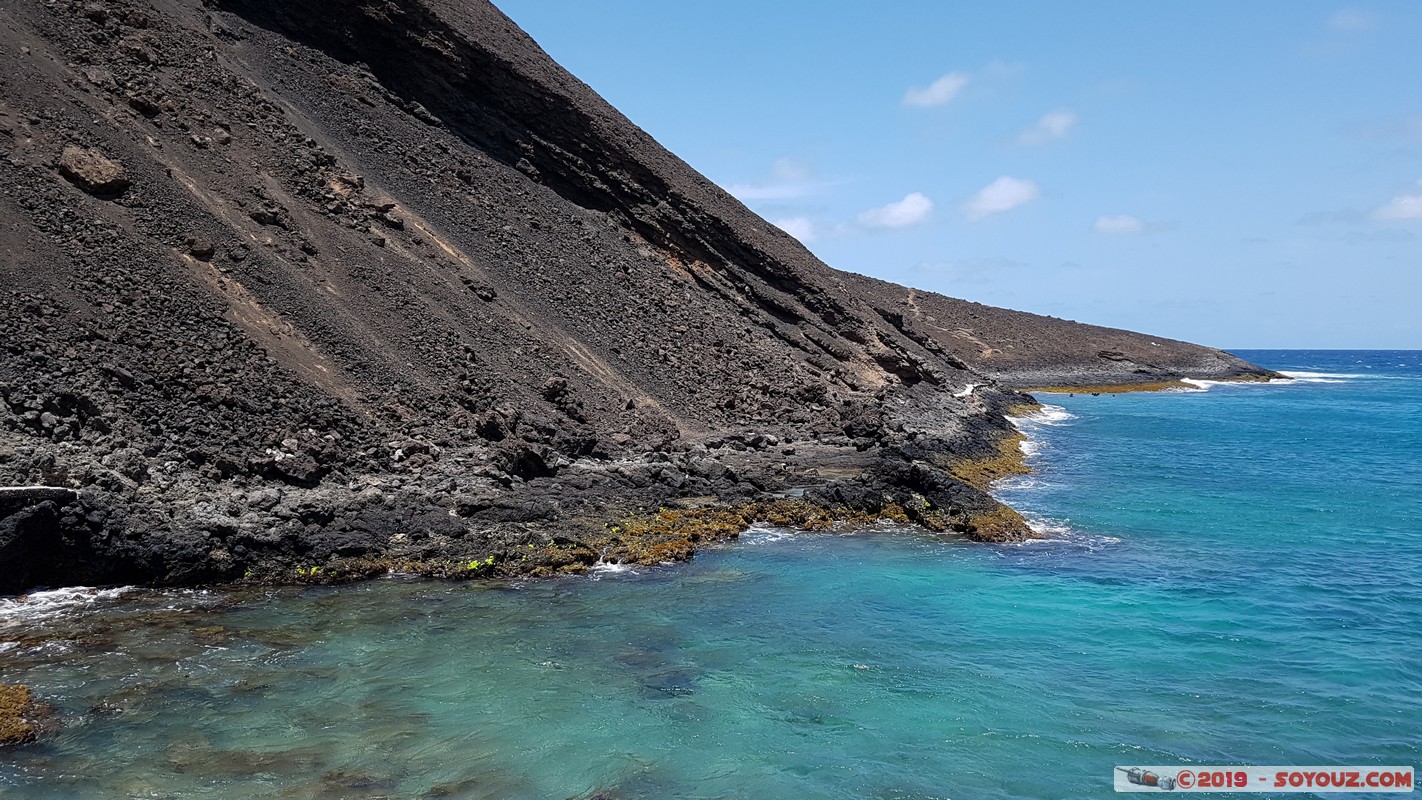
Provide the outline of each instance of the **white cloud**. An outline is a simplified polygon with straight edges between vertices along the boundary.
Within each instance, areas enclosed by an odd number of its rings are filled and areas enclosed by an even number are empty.
[[[942,76],[925,88],[910,88],[904,96],[902,101],[904,105],[914,107],[929,107],[943,105],[953,100],[970,81],[964,73],[954,72]]]
[[[1372,14],[1352,8],[1348,8],[1336,12],[1329,20],[1328,24],[1331,29],[1341,31],[1364,31],[1373,29],[1377,23],[1376,17]]]
[[[728,192],[743,202],[758,201],[791,200],[815,194],[822,185],[813,181],[813,172],[808,165],[790,158],[781,157],[773,163],[768,181],[757,183],[743,183],[731,184],[725,188]]]
[[[1031,127],[1018,135],[1016,142],[1023,146],[1039,146],[1065,137],[1078,121],[1078,117],[1074,112],[1067,110],[1059,110],[1047,113]]]
[[[816,236],[813,222],[805,217],[792,217],[776,220],[773,224],[805,244],[812,242]]]
[[[1107,235],[1130,235],[1139,234],[1145,231],[1145,225],[1139,218],[1129,215],[1101,215],[1095,221],[1092,228],[1095,232]]]
[[[976,221],[998,213],[1002,213],[1031,201],[1040,196],[1040,188],[1035,182],[1003,176],[997,179],[970,198],[965,205],[965,210],[969,219]]]
[[[922,193],[914,192],[905,196],[902,200],[862,212],[858,217],[858,221],[865,226],[877,228],[903,228],[922,223],[928,219],[934,207],[933,201]]]
[[[1406,193],[1397,195],[1386,205],[1374,211],[1372,216],[1378,220],[1422,220],[1422,181],[1418,181],[1419,190],[1415,193]]]

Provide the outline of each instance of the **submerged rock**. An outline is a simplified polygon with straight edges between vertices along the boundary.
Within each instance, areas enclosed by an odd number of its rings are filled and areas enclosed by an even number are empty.
[[[0,746],[32,743],[44,732],[53,727],[54,708],[36,699],[27,686],[0,684]]]

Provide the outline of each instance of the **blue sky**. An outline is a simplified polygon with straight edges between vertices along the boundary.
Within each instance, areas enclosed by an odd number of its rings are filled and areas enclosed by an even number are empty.
[[[1422,3],[1232,2],[849,2],[796,0],[671,3],[659,0],[494,0],[556,59],[680,157],[800,239],[832,266],[976,301],[1227,347],[1422,347]]]

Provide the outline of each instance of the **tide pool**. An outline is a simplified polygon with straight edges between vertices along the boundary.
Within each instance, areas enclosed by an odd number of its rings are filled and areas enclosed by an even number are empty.
[[[111,591],[99,596],[58,593],[0,605],[0,682],[25,683],[60,707],[61,731],[32,747],[0,751],[0,794],[5,797],[910,798],[1069,798],[1109,796],[1115,764],[1422,764],[1422,352],[1250,351],[1241,356],[1299,376],[1292,383],[1202,385],[1199,391],[1093,397],[1041,395],[1049,410],[1026,420],[1035,473],[1003,484],[998,494],[1033,518],[1047,540],[998,548],[892,527],[813,535],[761,529],[682,566],[510,584],[438,584],[389,579],[349,587],[255,592]]]

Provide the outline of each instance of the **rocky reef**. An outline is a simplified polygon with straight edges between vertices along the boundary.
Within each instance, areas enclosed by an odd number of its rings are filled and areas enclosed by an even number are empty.
[[[452,576],[579,571],[600,559],[676,560],[759,519],[808,526],[884,516],[994,541],[1029,536],[1025,523],[986,494],[984,476],[1000,473],[1014,433],[1003,412],[1032,400],[1010,388],[1266,374],[1217,350],[968,304],[833,270],[664,149],[556,63],[487,1],[54,0],[13,5],[0,32],[0,185],[0,485],[63,491],[0,500],[0,594],[46,585],[347,579],[395,568]]]

